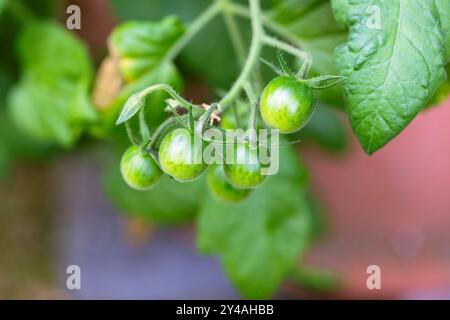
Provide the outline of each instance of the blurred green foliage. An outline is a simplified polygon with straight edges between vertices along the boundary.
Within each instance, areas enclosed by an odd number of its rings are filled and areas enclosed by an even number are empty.
[[[10,91],[9,102],[9,111],[12,119],[17,127],[31,136],[41,141],[49,143],[55,143],[65,147],[73,146],[82,133],[83,127],[96,120],[96,114],[90,103],[89,90],[93,74],[89,55],[83,43],[53,21],[29,23],[20,34],[17,41],[17,51],[21,68],[21,78],[18,84]]]
[[[57,1],[43,1],[41,6],[32,0],[9,2],[10,7],[2,15],[0,21],[0,40],[17,50],[1,50],[0,67],[0,124],[0,176],[7,171],[9,164],[18,156],[47,155],[62,147],[74,147],[87,131],[97,138],[108,139],[114,143],[107,156],[110,161],[103,174],[103,184],[108,197],[122,212],[158,223],[170,224],[184,222],[197,218],[199,248],[205,252],[218,254],[233,282],[248,298],[268,298],[298,264],[298,259],[312,239],[323,230],[322,221],[316,217],[317,211],[309,199],[306,168],[299,162],[292,146],[280,148],[280,173],[271,177],[245,201],[239,204],[222,204],[208,194],[204,178],[183,185],[165,176],[159,185],[151,191],[141,192],[130,189],[122,179],[119,168],[120,158],[116,150],[124,147],[125,128],[113,126],[125,101],[133,94],[153,84],[166,83],[180,91],[183,86],[183,75],[190,79],[200,77],[211,90],[228,88],[241,71],[221,17],[215,20],[197,36],[176,61],[169,61],[166,57],[173,45],[183,34],[187,25],[210,4],[211,0],[159,0],[145,1],[111,0],[117,16],[125,22],[115,28],[108,41],[109,57],[117,69],[117,79],[106,76],[104,86],[108,88],[110,80],[120,80],[121,88],[103,105],[92,106],[93,68],[84,43],[61,25],[46,17],[54,14]],[[290,41],[311,52],[314,59],[313,74],[336,74],[335,68],[331,61],[334,48],[346,35],[334,25],[328,0],[267,0],[263,2],[266,15],[285,30]],[[320,105],[311,122],[300,135],[300,139],[310,139],[331,150],[340,150],[345,147],[345,132],[338,116],[327,107]],[[167,94],[157,93],[146,99],[145,116],[152,130],[169,115],[163,111]],[[321,95],[318,98],[340,108],[342,100],[338,89]],[[239,27],[245,41],[250,39],[249,20],[239,19]],[[24,2],[35,16],[31,20],[20,5]],[[228,117],[230,127],[237,125],[230,112],[223,117]],[[268,80],[274,76],[262,67],[264,79]],[[265,50],[265,58],[273,58],[273,52]],[[131,128],[137,130],[137,119],[132,119]],[[7,95],[9,113],[5,113],[5,99]],[[172,16],[162,20],[165,15],[178,15],[181,20]],[[6,28],[1,28],[7,22],[12,23]],[[247,115],[239,110],[243,119]]]
[[[268,298],[275,291],[286,276],[296,266],[299,255],[308,245],[311,235],[311,224],[308,204],[306,197],[307,176],[304,166],[300,164],[294,151],[290,148],[283,148],[280,153],[280,169],[277,175],[269,177],[265,183],[251,194],[249,198],[239,204],[223,204],[210,195],[203,203],[198,219],[198,246],[202,252],[218,254],[228,274],[234,283],[247,298]]]

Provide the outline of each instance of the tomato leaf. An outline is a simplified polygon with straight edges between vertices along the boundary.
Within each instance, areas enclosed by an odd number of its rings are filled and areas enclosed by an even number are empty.
[[[118,118],[116,122],[116,125],[120,125],[122,123],[127,121],[135,115],[141,108],[145,106],[145,99],[140,96],[138,92],[135,94],[131,95],[125,103]]]
[[[304,191],[306,180],[305,169],[299,164],[293,151],[288,148],[282,148],[280,154],[282,160],[280,171],[277,175],[269,177],[262,187],[255,190],[250,197],[240,204],[224,204],[215,200],[213,196],[209,196],[203,204],[198,219],[198,247],[204,252],[218,254],[228,274],[234,283],[247,298],[267,298],[275,292],[288,273],[295,265],[299,256],[307,244],[310,234],[310,217]]]
[[[442,29],[438,11],[434,0],[416,1],[401,0],[389,1],[377,1],[361,0],[350,3],[345,0],[334,0],[333,5],[339,13],[341,19],[349,27],[350,35],[347,43],[339,47],[336,52],[336,62],[342,74],[347,77],[344,83],[348,112],[353,129],[365,151],[370,154],[381,148],[402,131],[426,105],[446,77],[445,66],[447,61],[446,40]],[[448,9],[450,1],[442,6]],[[379,17],[379,26],[373,25]],[[378,11],[378,16],[372,17]]]
[[[87,50],[79,40],[55,23],[47,21],[30,24],[20,35],[17,44],[21,67],[23,71],[20,81],[10,92],[8,103],[9,112],[16,126],[24,132],[40,140],[70,147],[76,142],[86,124],[96,120],[96,114],[90,104],[88,92],[92,76],[92,70]]]

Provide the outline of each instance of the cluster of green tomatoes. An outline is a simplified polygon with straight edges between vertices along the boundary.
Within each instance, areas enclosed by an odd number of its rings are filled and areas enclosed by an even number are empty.
[[[201,153],[202,145],[196,146],[193,142],[193,132],[183,127],[172,130],[163,137],[157,151],[151,152],[145,148],[133,145],[126,150],[121,159],[121,171],[123,178],[130,187],[137,190],[149,190],[157,184],[165,173],[180,183],[196,180],[208,169],[207,180],[211,193],[219,199],[228,202],[238,202],[249,196],[253,189],[261,185],[265,180],[267,176],[261,174],[262,164],[258,161],[253,161],[257,155],[257,149],[251,147],[249,143],[239,143],[234,146],[235,154],[244,155],[243,159],[249,159],[248,163],[244,162],[224,164],[216,164],[209,166],[203,161],[192,163],[192,154]],[[293,133],[304,127],[311,117],[314,109],[312,88],[306,82],[291,75],[282,75],[273,79],[264,89],[259,100],[259,115],[267,127],[278,130],[283,134]]]

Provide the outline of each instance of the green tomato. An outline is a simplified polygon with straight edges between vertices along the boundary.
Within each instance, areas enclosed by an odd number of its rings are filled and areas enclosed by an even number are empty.
[[[148,190],[155,186],[160,180],[162,176],[162,172],[157,163],[149,153],[143,152],[136,146],[131,146],[124,153],[121,160],[121,170],[122,176],[126,183],[132,188],[138,190]]]
[[[252,190],[250,189],[239,189],[233,186],[227,179],[225,175],[224,169],[222,165],[216,165],[209,168],[207,179],[209,188],[213,195],[219,200],[226,202],[236,203],[241,201],[248,197]]]
[[[178,128],[167,134],[162,140],[159,151],[159,158],[161,167],[163,171],[175,179],[181,182],[191,181],[199,177],[207,168],[207,164],[204,163],[202,155],[203,149],[205,145],[201,140],[194,144],[194,138],[188,130],[184,128]]]
[[[261,97],[260,106],[260,110],[261,116],[265,123],[271,128],[278,129],[281,133],[286,134],[292,133],[297,131],[304,127],[310,119],[314,111],[313,100],[313,93],[311,88],[294,77],[290,76],[281,76],[272,80],[264,89]]]
[[[251,149],[248,143],[239,143],[234,146],[234,163],[228,163],[224,164],[224,169],[226,177],[233,186],[243,189],[253,188],[257,187],[263,183],[267,177],[266,175],[262,175],[261,171],[264,167],[259,160],[258,155],[258,149]]]

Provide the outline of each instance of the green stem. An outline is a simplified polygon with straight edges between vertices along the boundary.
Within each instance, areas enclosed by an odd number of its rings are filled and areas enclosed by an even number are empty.
[[[238,128],[242,127],[241,126],[241,121],[237,106],[236,104],[233,104],[233,111],[236,122],[237,129]]]
[[[218,14],[220,13],[220,8],[219,4],[215,3],[211,5],[191,23],[182,37],[176,41],[172,47],[166,54],[160,63],[161,65],[172,62],[180,53],[184,48],[192,39],[196,34]],[[143,84],[150,80],[151,76],[147,75],[138,81],[127,85],[123,88],[118,99],[119,100],[125,100],[131,95],[138,91]],[[168,87],[159,89],[160,90],[170,90],[176,94],[173,89]],[[187,105],[191,105],[190,103],[184,103]],[[177,97],[182,99],[178,94]],[[195,109],[197,106],[192,105]]]
[[[312,58],[311,58],[310,54],[300,49],[277,39],[266,35],[263,39],[264,44],[271,46],[275,48],[278,48],[292,55],[297,57],[301,60],[308,63],[309,66],[311,63]]]
[[[255,134],[257,115],[257,109],[258,99],[251,86],[249,82],[244,83],[244,91],[245,91],[250,103],[250,109],[247,127],[250,131],[248,132],[250,133],[249,138],[250,142],[256,142],[256,138]]]
[[[199,119],[199,121],[196,128],[195,129],[196,134],[197,134],[200,136],[204,135],[203,134],[204,129],[207,125],[208,121],[212,115],[215,111],[219,110],[220,106],[216,103],[213,103],[209,108],[209,109],[205,111],[205,112]]]
[[[202,107],[191,103],[182,97],[170,86],[166,84],[157,84],[148,87],[140,92],[139,95],[141,98],[145,98],[145,96],[157,91],[165,91],[182,106],[188,109],[190,108],[203,109]]]
[[[263,14],[262,17],[262,22],[264,26],[273,32],[277,34],[286,40],[294,44],[299,47],[303,47],[303,40],[293,33],[288,30],[277,22],[272,20],[271,18]],[[244,6],[240,4],[236,3],[230,3],[228,7],[229,11],[232,13],[247,19],[252,19],[249,10]]]
[[[130,141],[133,145],[138,146],[140,145],[140,141],[136,138],[128,121],[126,121],[125,124],[127,134]]]
[[[145,118],[145,112],[143,107],[142,106],[139,112],[139,126],[141,138],[143,142],[144,143],[148,143],[148,142],[150,138],[150,131],[146,123]]]
[[[180,53],[189,42],[194,38],[197,33],[203,29],[205,25],[209,23],[215,16],[219,14],[221,10],[221,6],[218,2],[214,2],[213,4],[208,7],[205,11],[190,24],[187,30],[183,36],[178,40],[165,56],[165,61],[173,61]]]
[[[239,29],[233,14],[228,10],[230,4],[229,0],[216,0],[221,3],[222,9],[222,14],[224,19],[225,25],[228,31],[229,36],[239,61],[240,66],[243,66],[245,64],[246,56],[245,57],[246,52],[245,48],[244,43],[240,34]]]
[[[222,108],[221,112],[224,112],[236,98],[237,98],[245,83],[251,74],[258,60],[262,47],[262,40],[264,36],[264,32],[262,27],[261,18],[261,13],[259,0],[249,0],[250,4],[250,8],[252,25],[252,40],[248,56],[242,71],[240,75],[233,85],[228,93],[221,99],[219,103]]]
[[[179,120],[178,119],[174,117],[169,117],[171,118],[166,119],[154,132],[149,143],[148,144],[146,148],[147,150],[151,150],[153,149],[156,142],[163,132],[169,127],[177,123],[178,123]]]
[[[229,12],[228,7],[230,4],[230,0],[217,0],[221,1],[223,9],[223,17],[235,51],[239,61],[241,67],[245,65],[245,49],[244,42],[240,34],[234,15]],[[246,82],[244,89],[252,105],[257,99],[253,88],[250,83]],[[239,116],[236,105],[233,105],[234,113],[237,123],[238,127],[240,127],[240,121]],[[255,74],[255,82],[260,82],[261,76]],[[251,127],[249,123],[249,128]],[[251,110],[251,114],[253,113]]]

